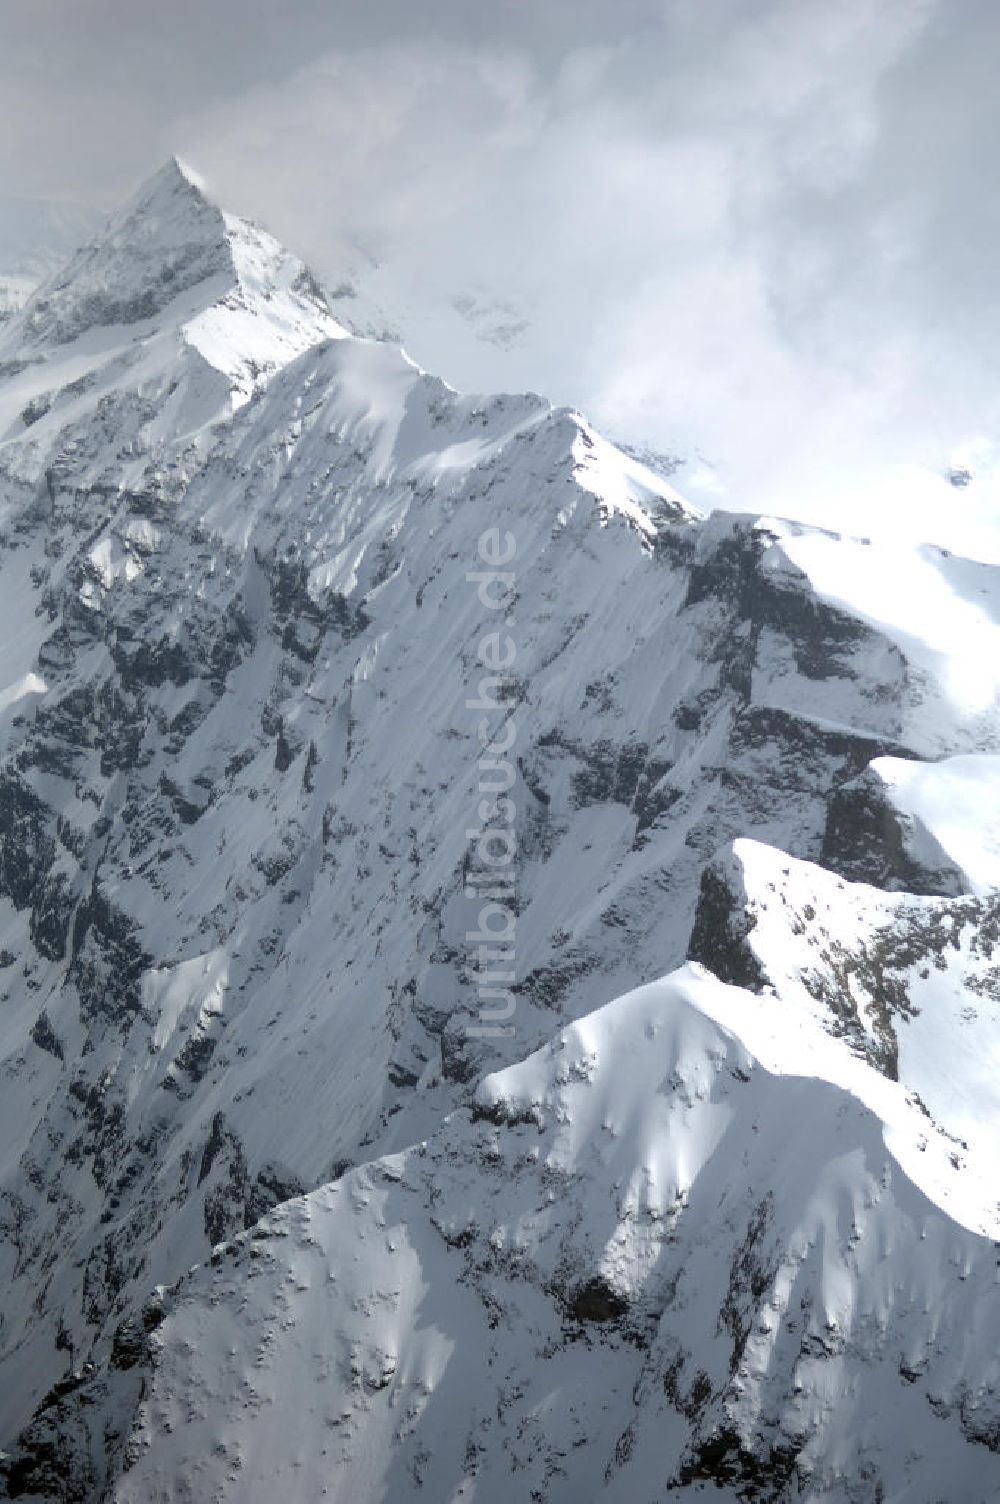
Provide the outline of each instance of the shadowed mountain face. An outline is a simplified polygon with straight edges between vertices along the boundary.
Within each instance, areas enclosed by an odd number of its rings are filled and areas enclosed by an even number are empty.
[[[1000,1484],[995,1159],[1000,804],[996,798],[1000,584],[995,571],[936,552],[881,550],[771,519],[697,514],[659,477],[603,441],[581,417],[531,396],[460,397],[393,346],[347,336],[304,268],[264,233],[208,204],[191,175],[172,162],[0,332],[0,1447],[7,1495],[57,1500],[222,1498],[509,1499],[512,1471],[533,1500],[740,1499],[987,1499]]]

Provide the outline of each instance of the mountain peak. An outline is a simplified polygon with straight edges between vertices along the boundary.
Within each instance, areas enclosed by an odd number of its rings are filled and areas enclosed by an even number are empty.
[[[301,261],[265,231],[225,212],[206,196],[203,179],[178,157],[170,157],[66,264],[40,288],[1,332],[0,357],[23,374],[6,388],[5,420],[0,414],[0,438],[18,438],[29,428],[33,467],[54,437],[104,396],[128,392],[138,372],[147,398],[160,382],[163,393],[176,390],[178,369],[195,372],[191,403],[178,401],[171,410],[184,434],[231,413],[278,370],[309,347],[347,334],[331,315],[325,295]],[[194,353],[197,360],[176,366],[182,352]]]
[[[206,197],[206,180],[195,168],[177,155],[172,153],[164,165],[155,176],[171,172]]]
[[[65,268],[41,288],[23,311],[23,334],[32,344],[63,345],[94,326],[131,325],[153,318],[183,292],[213,277],[234,277],[225,217],[205,196],[195,173],[172,156],[132,197],[93,240],[76,253]]]
[[[175,214],[180,206],[188,206],[189,210],[206,212],[206,223],[217,220],[222,211],[211,202],[206,192],[205,179],[191,166],[172,154],[157,170],[144,180],[122,207],[112,215],[104,233],[132,219],[147,220],[167,211]]]

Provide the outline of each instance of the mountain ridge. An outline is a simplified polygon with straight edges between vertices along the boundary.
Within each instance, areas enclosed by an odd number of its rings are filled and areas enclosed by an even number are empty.
[[[753,515],[699,514],[662,478],[605,442],[579,415],[533,396],[460,396],[387,343],[349,337],[280,246],[213,207],[174,163],[115,221],[144,243],[135,205],[172,217],[178,197],[213,247],[238,245],[234,304],[179,213],[166,250],[194,278],[136,326],[90,326],[82,379],[71,342],[23,339],[39,309],[3,327],[0,399],[0,960],[2,1123],[0,1246],[8,1289],[0,1329],[7,1495],[73,1500],[195,1496],[268,1497],[298,1477],[310,1496],[400,1498],[426,1478],[455,1498],[495,1497],[515,1457],[539,1498],[687,1497],[709,1480],[731,1498],[926,1498],[906,1436],[929,1413],[943,1465],[983,1490],[997,1478],[997,1377],[987,1324],[963,1372],[963,1311],[943,1270],[990,1299],[991,1221],[967,1128],[917,1080],[928,1056],[990,1049],[998,991],[993,973],[992,829],[969,814],[992,779],[1000,721],[995,679],[975,670],[1000,621],[1000,577],[934,549],[895,549]],[[365,1206],[403,1175],[412,1279],[469,1303],[469,1355],[498,1342],[505,1379],[469,1378],[478,1411],[445,1479],[420,1458],[443,1443],[434,1390],[459,1395],[470,1358],[405,1305],[383,1341],[381,1261],[352,1286],[348,1270],[393,1236]],[[853,1292],[785,1345],[751,1336],[784,1301],[807,1203],[793,1158],[808,1090],[846,1127],[839,1159],[803,1137],[801,1162],[840,1187],[819,1228],[860,1219],[836,1253],[805,1239],[816,1279]],[[469,850],[479,826],[505,829],[518,854],[508,920],[517,927],[509,1033],[484,1030],[468,936],[482,923]],[[289,1370],[249,1356],[257,1339],[301,1347],[317,1316],[295,1293],[299,1261],[330,1303],[332,1355],[316,1371],[306,1430],[276,1426],[266,1469],[252,1437],[260,1403],[228,1405],[261,1364],[276,1394]],[[659,1357],[635,1369],[644,1280],[615,1280],[615,1250],[656,1246],[681,1281],[710,1244],[720,1238],[718,1297],[692,1326],[663,1299],[642,1332]],[[46,292],[51,334],[76,327],[99,273],[101,250]],[[480,811],[484,675],[494,734],[512,737],[508,821],[494,786]],[[500,619],[479,590],[484,536],[514,539],[512,596]],[[441,1219],[437,1200],[492,1207],[497,1163],[510,1163],[494,1229]],[[856,1386],[875,1415],[909,1417],[851,1455]],[[683,1200],[702,1177],[734,1210],[685,1221]],[[634,1088],[626,1131],[571,1126]],[[963,1071],[964,1118],[989,1120],[989,1076]],[[191,1421],[197,1392],[227,1436],[213,1462]],[[716,1359],[712,1322],[753,1358],[752,1382]],[[528,1253],[540,1195],[562,1274]],[[906,1211],[864,1216],[888,1161]],[[491,694],[482,643],[500,625],[513,646]],[[235,1369],[213,1338],[195,1374],[191,1351],[218,1318],[243,1356]],[[242,1332],[241,1282],[259,1268],[269,1294]],[[731,1111],[748,1148],[715,1157],[713,1133]],[[941,803],[960,762],[968,812],[956,827]],[[943,1302],[946,1336],[914,1317],[924,1290]],[[555,1399],[530,1389],[538,1353],[559,1372]],[[567,1419],[581,1385],[595,1440]],[[131,278],[164,291],[153,250]],[[564,1457],[543,1435],[550,1405],[566,1440]],[[905,1243],[899,1300],[891,1292],[895,1236]],[[343,1234],[330,1207],[351,1202],[354,1220]],[[25,421],[26,390],[49,400]],[[934,917],[916,945],[913,915]]]

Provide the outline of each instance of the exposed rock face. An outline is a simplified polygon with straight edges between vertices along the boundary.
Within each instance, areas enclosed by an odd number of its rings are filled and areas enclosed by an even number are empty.
[[[871,769],[867,769],[858,777],[839,787],[831,797],[821,856],[822,865],[846,877],[884,888],[919,893],[957,893],[963,891],[963,876],[940,850],[938,863],[917,859],[909,849],[907,822],[893,803],[885,786]]]
[[[220,213],[174,163],[0,333],[0,1053],[4,1148],[0,1179],[0,1440],[7,1494],[57,1499],[272,1498],[299,1456],[337,1498],[504,1497],[515,1461],[536,1499],[681,1497],[708,1482],[734,1498],[899,1498],[936,1456],[974,1491],[996,1479],[996,1342],[964,1352],[959,1335],[975,1303],[991,1331],[990,1077],[971,1063],[997,1036],[991,853],[936,821],[932,777],[974,780],[996,746],[996,696],[960,698],[906,631],[830,581],[856,544],[774,521],[694,514],[665,482],[538,397],[461,398],[389,345],[346,338],[299,264],[257,230]],[[517,934],[508,1028],[484,1028],[471,944],[484,900],[472,847],[479,827],[509,834],[516,882],[501,907]],[[932,1061],[953,1051],[964,1090],[934,1090]],[[960,560],[922,553],[919,568],[957,590]],[[702,965],[631,1000],[609,1001],[684,964]],[[485,555],[509,536],[513,554],[491,585]]]

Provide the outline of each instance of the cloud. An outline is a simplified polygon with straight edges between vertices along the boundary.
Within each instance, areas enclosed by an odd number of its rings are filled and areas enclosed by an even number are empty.
[[[829,7],[791,0],[565,0],[486,7],[445,0],[422,6],[217,1],[211,8],[185,3],[141,20],[120,0],[94,0],[87,37],[70,25],[51,65],[83,122],[65,160],[98,147],[103,166],[89,176],[105,192],[115,173],[139,176],[137,153],[176,149],[200,167],[223,202],[263,220],[336,284],[348,273],[391,316],[416,358],[462,387],[530,386],[585,410],[621,438],[713,462],[712,495],[828,520],[880,521],[871,488],[886,476],[884,521],[898,523],[909,466],[944,470],[953,452],[976,445],[982,471],[999,404],[992,263],[1000,213],[993,196],[1000,104],[988,66],[1000,39],[1000,13],[985,0],[841,0]],[[140,124],[127,148],[109,142],[113,117]],[[155,55],[177,89],[145,89]],[[994,493],[973,488],[962,505],[989,511]],[[96,97],[117,77],[114,112]],[[48,123],[45,150],[57,161],[56,127]],[[917,510],[932,531],[935,503]]]

